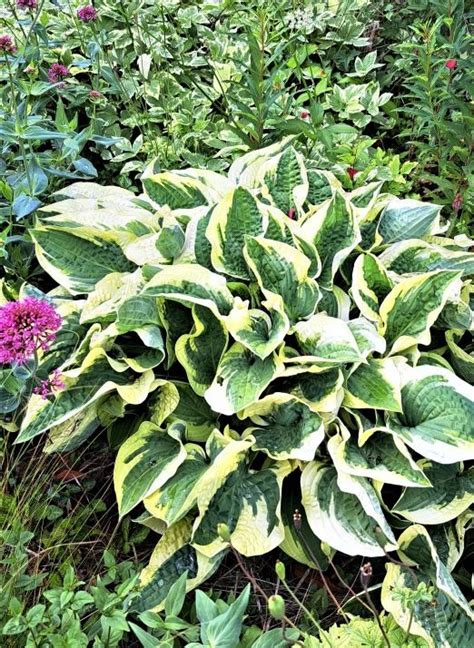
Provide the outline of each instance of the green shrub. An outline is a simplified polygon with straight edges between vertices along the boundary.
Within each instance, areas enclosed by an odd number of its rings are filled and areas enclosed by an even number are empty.
[[[428,531],[457,520],[459,543],[469,519],[463,514],[473,501],[472,474],[462,463],[474,457],[472,426],[472,358],[463,349],[464,334],[472,324],[470,276],[474,263],[467,238],[445,239],[439,206],[380,194],[381,182],[346,193],[333,175],[308,166],[288,141],[238,158],[226,177],[202,169],[155,173],[152,164],[143,177],[145,194],[137,198],[123,189],[78,182],[62,191],[58,201],[46,207],[31,234],[40,265],[60,285],[47,294],[65,320],[57,341],[38,365],[60,369],[65,386],[54,398],[31,397],[16,440],[21,443],[47,432],[47,451],[71,451],[104,425],[113,443],[121,440],[113,476],[121,517],[143,503],[146,511],[141,520],[163,534],[141,579],[141,595],[133,603],[136,609],[159,608],[177,575],[188,569],[188,589],[197,586],[215,571],[229,545],[245,556],[261,555],[277,547],[304,564],[323,569],[335,550],[354,556],[382,556],[398,549],[402,558],[424,565],[418,579],[434,583],[441,613],[447,615],[453,646],[458,632],[467,632],[469,608],[449,573],[461,555],[449,542],[442,565]],[[409,622],[392,588],[413,586],[411,569],[389,563],[381,600],[402,626]],[[416,616],[416,634],[429,637],[429,619]]]

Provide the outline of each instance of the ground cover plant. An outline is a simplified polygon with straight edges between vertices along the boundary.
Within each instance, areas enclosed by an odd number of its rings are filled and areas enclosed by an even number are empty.
[[[471,609],[473,409],[472,83],[470,9],[461,1],[375,3],[370,0],[301,2],[101,0],[93,3],[9,0],[0,7],[0,425],[0,631],[6,646],[290,646],[457,646],[473,642]]]

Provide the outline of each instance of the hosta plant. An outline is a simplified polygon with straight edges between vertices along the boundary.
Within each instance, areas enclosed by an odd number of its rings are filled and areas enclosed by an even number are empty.
[[[77,182],[66,189],[42,213],[31,233],[39,263],[58,285],[46,295],[64,319],[57,340],[39,362],[60,371],[64,387],[53,399],[31,395],[16,439],[19,443],[47,433],[47,452],[71,450],[104,426],[113,444],[120,444],[113,477],[121,517],[132,512],[162,535],[141,580],[141,595],[132,603],[138,609],[159,608],[175,578],[187,569],[190,589],[214,573],[229,545],[245,556],[261,555],[278,547],[301,563],[324,568],[332,552],[376,558],[397,550],[406,568],[390,563],[382,594],[386,606],[400,623],[409,620],[417,634],[429,639],[429,631],[395,594],[424,580],[435,590],[449,643],[454,646],[458,632],[467,633],[469,609],[450,573],[461,555],[473,497],[472,474],[464,464],[474,456],[473,358],[469,351],[474,261],[467,238],[446,239],[439,206],[385,195],[379,182],[346,193],[331,173],[311,168],[287,141],[238,158],[226,176],[199,169],[155,173],[152,164],[142,177],[144,194],[138,197],[120,188]]]

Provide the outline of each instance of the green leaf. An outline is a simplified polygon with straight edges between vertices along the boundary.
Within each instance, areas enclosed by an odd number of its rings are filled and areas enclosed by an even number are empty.
[[[322,313],[318,313],[306,321],[300,322],[294,327],[296,337],[303,353],[308,356],[312,356],[315,362],[324,367],[336,366],[343,363],[361,361],[363,358],[356,340],[349,326],[342,320],[330,317]]]
[[[281,361],[275,353],[262,360],[238,342],[234,343],[223,356],[220,363],[213,383],[203,396],[214,411],[229,415],[234,413],[254,403],[269,384],[279,373],[283,367]]]
[[[177,423],[172,424],[166,432],[150,422],[145,422],[140,425],[139,429],[122,444],[117,455],[114,470],[114,486],[118,504],[120,516],[122,517],[131,510],[148,495],[157,489],[173,476],[179,466],[186,458],[186,452],[181,441],[184,425]]]
[[[474,389],[445,368],[423,365],[415,368],[406,367],[402,375],[402,388],[401,393],[403,413],[390,415],[388,419],[388,427],[408,445],[421,455],[442,464],[454,463],[474,459],[474,431],[472,425],[474,418]]]

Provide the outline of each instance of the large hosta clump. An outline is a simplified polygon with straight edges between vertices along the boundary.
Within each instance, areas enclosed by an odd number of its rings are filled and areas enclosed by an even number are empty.
[[[120,443],[114,477],[120,515],[144,505],[142,520],[163,534],[144,576],[140,607],[158,606],[175,578],[187,568],[190,588],[215,571],[227,547],[216,527],[226,523],[234,549],[249,557],[278,547],[306,565],[326,565],[328,549],[369,557],[406,549],[398,543],[403,530],[404,544],[426,546],[426,562],[442,581],[443,613],[459,617],[468,614],[449,572],[459,558],[473,494],[473,480],[464,463],[474,457],[473,359],[467,343],[472,322],[472,276],[474,263],[469,240],[444,238],[439,206],[382,194],[380,182],[346,193],[332,174],[314,169],[287,143],[242,156],[225,177],[202,169],[157,173],[151,167],[143,179],[145,194],[137,198],[125,190],[86,183],[72,184],[43,214],[32,233],[39,262],[60,287],[50,294],[67,324],[47,362],[61,364],[66,388],[51,402],[32,397],[18,437],[21,442],[48,431],[50,452],[73,449],[101,426],[108,427],[112,443]],[[444,537],[442,579],[430,535]],[[410,580],[401,568],[390,568],[390,579]],[[383,595],[393,613],[396,607],[387,583]],[[300,531],[292,524],[295,508],[303,515]]]

